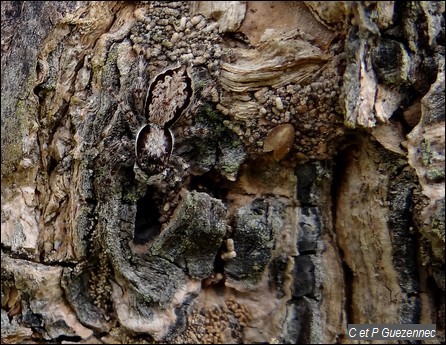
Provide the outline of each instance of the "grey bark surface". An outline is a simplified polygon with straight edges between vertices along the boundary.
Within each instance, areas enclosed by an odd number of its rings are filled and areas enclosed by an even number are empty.
[[[1,148],[2,153],[1,296],[1,343],[278,343],[351,343],[347,336],[348,323],[435,323],[438,331],[433,343],[445,343],[444,219],[445,215],[444,2],[260,2],[256,1],[186,2],[1,2],[2,57]],[[173,150],[166,164],[149,173],[136,162],[141,152],[134,147],[141,127],[154,123],[154,112],[169,119],[171,109],[184,98],[191,103],[179,120],[158,130],[165,139],[174,138]],[[160,103],[145,95],[158,75],[165,77],[167,87],[159,90]],[[193,85],[193,94],[181,94],[189,84],[185,73],[179,82],[172,71],[179,66],[186,66]]]

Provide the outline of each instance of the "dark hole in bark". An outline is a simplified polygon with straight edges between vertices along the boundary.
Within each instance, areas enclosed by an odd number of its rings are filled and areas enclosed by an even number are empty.
[[[214,272],[211,276],[206,278],[202,280],[202,288],[211,288],[215,290],[217,294],[222,295],[225,290],[225,280],[226,280],[224,272],[225,261],[221,257],[223,252],[227,251],[226,245],[222,245],[218,251],[216,256],[214,260]],[[215,277],[219,274],[222,274],[222,279],[218,279]]]
[[[312,189],[314,182],[317,177],[317,170],[316,165],[311,162],[304,164],[297,166],[295,173],[298,180],[297,187],[297,198],[303,206],[313,206],[311,197]]]
[[[153,197],[154,191],[150,186],[147,190],[145,195],[137,201],[137,209],[133,242],[136,244],[144,244],[152,240],[160,234],[161,226],[158,220],[160,216],[157,206]]]
[[[59,342],[65,341],[70,342],[78,342],[82,340],[83,339],[79,336],[70,336],[62,335],[58,337],[57,336],[56,341]]]
[[[349,160],[353,159],[352,157],[356,156],[355,152],[358,150],[357,143],[357,139],[355,135],[348,135],[345,140],[340,146],[340,150],[335,157],[334,162],[333,177],[331,189],[332,205],[332,213],[333,229],[337,232],[337,224],[336,220],[338,216],[337,211],[339,194],[342,188],[342,184],[345,183],[345,176],[348,172]],[[347,323],[354,323],[355,319],[353,304],[353,278],[354,280],[353,272],[345,261],[345,254],[338,242],[339,256],[342,262],[343,275],[344,281],[344,293],[345,297],[344,308],[346,315]]]
[[[233,47],[249,48],[250,44],[249,40],[247,36],[241,32],[228,32],[223,35],[224,41],[229,46],[235,48]]]
[[[353,296],[353,279],[354,279],[352,270],[350,268],[344,261],[342,264],[343,271],[344,273],[345,295],[345,309],[346,313],[347,323],[354,323],[355,319],[354,315],[353,302],[352,300]]]
[[[200,192],[204,192],[208,194],[212,197],[220,200],[225,204],[229,186],[227,181],[214,169],[204,174],[199,176],[192,176],[190,183],[190,190],[194,190]]]
[[[267,213],[268,209],[268,205],[264,198],[256,198],[252,203],[251,209],[252,207],[253,214],[258,215],[263,215]]]
[[[47,167],[47,174],[50,175],[54,170],[57,166],[57,160],[52,157],[51,156]]]

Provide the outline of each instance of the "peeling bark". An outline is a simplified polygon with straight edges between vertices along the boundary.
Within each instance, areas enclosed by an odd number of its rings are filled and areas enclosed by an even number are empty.
[[[444,4],[440,2],[235,2],[85,2],[2,2],[2,231],[2,342],[141,343],[250,343],[254,342],[347,343],[347,323],[436,323],[438,342],[444,342],[445,313],[444,244]],[[161,85],[157,91],[157,116],[170,109],[183,109],[159,131],[174,144],[163,164],[148,175],[136,162],[135,143],[138,131],[150,122],[151,97],[145,94],[158,74],[183,64],[191,75],[194,94],[175,85],[190,74],[163,78],[167,101],[185,100],[189,108],[163,103]]]

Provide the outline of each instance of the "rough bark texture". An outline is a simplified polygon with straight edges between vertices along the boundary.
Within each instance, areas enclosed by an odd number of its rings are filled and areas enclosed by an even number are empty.
[[[1,342],[128,343],[245,343],[260,342],[347,343],[347,323],[436,323],[438,342],[444,342],[445,314],[445,224],[444,2],[260,2],[256,1],[186,2],[2,2],[1,6],[2,58],[1,148],[2,152],[1,299]],[[172,157],[161,173],[149,177],[135,163],[136,129],[144,124],[145,95],[152,80],[165,69],[186,63],[194,81],[192,105],[171,129],[175,139]]]

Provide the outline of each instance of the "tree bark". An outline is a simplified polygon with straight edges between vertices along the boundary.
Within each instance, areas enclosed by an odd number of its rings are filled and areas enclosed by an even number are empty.
[[[444,219],[445,215],[444,160],[444,2],[261,2],[257,1],[185,2],[29,2],[3,1],[2,5],[2,66],[1,140],[2,160],[1,334],[3,343],[131,343],[278,343],[348,343],[347,324],[436,324],[436,343],[445,341]],[[150,170],[140,162],[150,159]]]

